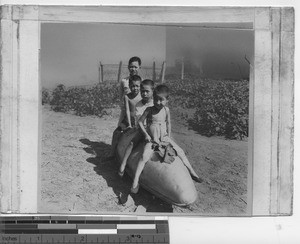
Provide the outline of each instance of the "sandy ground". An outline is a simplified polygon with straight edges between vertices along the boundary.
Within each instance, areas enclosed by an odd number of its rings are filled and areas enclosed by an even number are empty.
[[[137,195],[130,195],[125,200],[121,197],[128,194],[132,181],[126,174],[122,180],[117,174],[118,167],[116,161],[108,159],[112,133],[117,123],[118,113],[117,109],[109,111],[109,114],[102,118],[90,116],[84,117],[51,111],[49,107],[43,106],[41,181],[41,200],[39,212],[58,213],[126,213],[165,212],[179,214],[183,213],[203,215],[214,215],[237,216],[246,214],[247,204],[247,141],[226,140],[219,137],[205,137],[198,134],[194,130],[188,129],[186,122],[182,120],[172,110],[173,130],[173,136],[178,143],[185,151],[196,172],[204,179],[204,183],[195,183],[199,198],[193,205],[184,208],[170,205],[156,198],[145,190],[141,189]],[[124,203],[120,205],[120,197]]]

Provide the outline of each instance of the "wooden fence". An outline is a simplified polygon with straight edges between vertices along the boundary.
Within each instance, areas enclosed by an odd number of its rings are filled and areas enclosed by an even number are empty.
[[[99,83],[110,81],[120,82],[122,78],[127,77],[128,75],[128,66],[123,64],[121,60],[118,64],[105,64],[101,62],[99,64],[99,75],[98,80],[99,78]],[[153,62],[152,66],[143,66],[139,72],[142,78],[145,79],[151,79],[154,81],[160,82],[164,82],[165,78],[166,63],[165,61],[160,65],[162,66],[157,66],[156,62]]]

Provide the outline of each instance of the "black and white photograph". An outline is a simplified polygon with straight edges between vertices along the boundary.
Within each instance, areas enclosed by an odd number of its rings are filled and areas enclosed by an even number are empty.
[[[248,176],[249,86],[250,64],[254,54],[254,33],[248,24],[239,23],[223,28],[205,27],[195,24],[150,25],[137,24],[65,23],[41,23],[41,49],[40,53],[42,118],[41,173],[41,212],[79,213],[83,212],[104,213],[154,213],[161,212],[179,214],[238,216],[247,215],[248,187]]]
[[[299,138],[297,126],[299,107],[296,61],[300,59],[296,46],[298,21],[296,3],[292,1],[255,1],[239,3],[229,0],[223,2],[209,1],[207,5],[194,1],[154,1],[150,3],[136,0],[134,4],[89,1],[79,3],[51,0],[41,4],[36,1],[2,0],[0,9],[0,217],[23,228],[8,227],[3,219],[2,242],[43,238],[40,231],[27,229],[48,221],[52,229],[64,218],[72,233],[79,219],[97,219],[97,223],[114,222],[160,222],[159,230],[147,229],[146,235],[123,234],[123,229],[109,229],[95,237],[94,230],[66,236],[60,235],[60,241],[77,241],[100,240],[114,241],[161,240],[174,243],[239,243],[243,242],[294,243],[300,237],[295,224],[299,219],[298,208],[299,168],[296,162],[299,157],[296,145]],[[46,228],[45,242],[59,240]],[[22,236],[25,232],[38,234]]]

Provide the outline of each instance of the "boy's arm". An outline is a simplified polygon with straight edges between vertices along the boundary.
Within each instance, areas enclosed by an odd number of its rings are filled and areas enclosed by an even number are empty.
[[[120,118],[119,116],[118,126],[120,126],[122,121],[124,117],[124,111],[125,110],[121,109]]]
[[[124,101],[125,99],[123,95],[121,101],[123,101],[123,102],[120,107],[121,107],[120,118],[119,116],[118,126],[120,126],[125,116],[125,112],[124,109],[125,111],[124,105],[125,107]]]
[[[125,109],[127,121],[128,121],[129,127],[132,127],[131,123],[130,110],[128,97],[125,95],[124,97]]]
[[[138,121],[139,126],[145,136],[146,141],[150,141],[149,142],[151,141],[151,137],[150,136],[147,132],[144,126],[144,122],[149,112],[149,108],[146,108],[146,109]]]
[[[122,79],[120,83],[119,90],[121,100],[125,94],[126,95],[124,92],[125,81],[126,83],[125,79]]]
[[[166,124],[167,122],[167,133],[168,137],[171,137],[171,124],[170,111],[168,107],[166,107],[166,111],[167,119]]]

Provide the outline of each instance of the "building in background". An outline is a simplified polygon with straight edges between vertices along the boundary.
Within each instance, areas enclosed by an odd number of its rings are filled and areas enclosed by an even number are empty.
[[[52,88],[60,84],[70,86],[94,84],[99,82],[99,63],[117,65],[122,61],[124,67],[121,75],[126,74],[126,67],[129,57],[138,56],[142,59],[142,67],[152,67],[154,60],[157,69],[161,68],[162,62],[166,60],[166,74],[180,74],[184,62],[184,73],[198,75],[202,77],[228,79],[247,79],[249,75],[249,65],[245,59],[246,55],[251,61],[254,51],[254,34],[251,30],[227,29],[206,29],[202,27],[188,26],[179,27],[175,26],[156,26],[140,25],[76,23],[42,23],[41,28],[41,81],[43,87]],[[118,68],[111,69],[107,68],[104,72],[116,73],[116,80]]]
[[[184,73],[190,73],[210,78],[233,79],[245,79],[249,78],[249,64],[245,59],[245,55],[250,61],[254,53],[254,32],[249,30],[227,29],[208,29],[196,27],[166,27],[166,44],[167,74],[180,73],[182,66],[182,62],[184,62]]]

